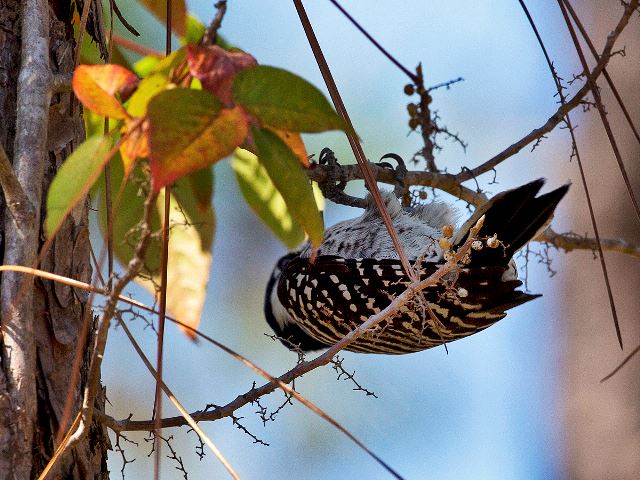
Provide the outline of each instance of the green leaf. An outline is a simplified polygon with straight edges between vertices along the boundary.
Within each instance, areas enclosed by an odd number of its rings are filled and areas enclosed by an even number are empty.
[[[215,217],[212,204],[213,188],[213,169],[211,166],[192,173],[177,181],[171,190],[172,194],[178,202],[181,208],[199,234],[203,250],[209,250],[213,242],[215,223]]]
[[[202,38],[206,30],[206,26],[197,18],[191,14],[187,14],[186,21],[186,31],[184,36],[180,40],[181,44],[195,44],[199,42]]]
[[[252,127],[252,134],[260,163],[264,166],[273,183],[284,199],[292,218],[304,228],[314,246],[319,246],[322,240],[324,231],[322,217],[318,210],[311,185],[296,156],[275,133],[267,129],[260,129]]]
[[[112,218],[113,224],[114,252],[117,259],[123,266],[127,265],[132,258],[139,239],[139,231],[137,227],[142,217],[144,209],[144,196],[138,182],[130,180],[123,186],[120,198],[117,198],[117,193],[120,189],[124,176],[124,168],[120,155],[116,154],[110,164],[111,182],[113,193],[113,213]],[[160,261],[160,243],[157,237],[152,236],[144,261],[143,274],[147,276],[155,277],[159,275]],[[97,205],[98,219],[103,238],[106,237],[107,228],[106,205],[104,191],[104,177],[101,175],[101,185],[98,189],[99,201]],[[151,229],[156,232],[160,227],[160,217],[158,211],[154,210],[152,214]],[[130,178],[135,179],[144,178],[143,167],[138,163],[134,168]]]
[[[130,115],[136,117],[143,116],[146,112],[149,101],[156,95],[165,90],[168,84],[168,80],[166,76],[160,73],[152,73],[143,79],[138,86],[138,87],[129,100],[127,106],[127,110]]]
[[[283,198],[269,177],[266,170],[260,163],[257,156],[246,150],[238,148],[234,153],[231,165],[235,173],[242,194],[249,205],[266,226],[289,248],[293,249],[304,240],[304,230],[292,217]]]
[[[233,96],[234,100],[259,119],[265,126],[297,132],[318,132],[338,129],[345,130],[345,124],[333,109],[322,93],[315,87],[300,77],[287,71],[273,67],[265,66],[257,66],[239,72],[235,78],[233,88]]]
[[[79,201],[83,200],[93,185],[97,181],[104,166],[108,160],[108,154],[112,145],[112,139],[108,136],[97,135],[89,138],[76,149],[65,161],[51,183],[47,196],[47,215],[45,223],[46,231],[49,237],[55,234],[66,217]]]
[[[154,189],[159,189],[190,173],[203,168],[231,154],[235,148],[245,140],[248,129],[244,113],[239,107],[221,109],[221,103],[206,91],[181,88],[175,88],[161,93],[152,98],[148,105],[148,116],[150,124],[149,144],[151,159],[151,169]]]

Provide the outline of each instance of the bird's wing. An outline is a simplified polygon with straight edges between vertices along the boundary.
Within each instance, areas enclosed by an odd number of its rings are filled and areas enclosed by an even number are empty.
[[[325,343],[334,343],[373,315],[381,311],[411,284],[399,261],[388,259],[348,259],[332,256],[319,256],[312,264],[308,258],[294,258],[284,269],[278,285],[278,297],[283,305],[301,327],[311,336]],[[505,316],[504,311],[536,297],[516,290],[522,283],[518,281],[501,282],[504,266],[461,269],[457,274],[449,274],[445,280],[422,291],[422,296],[440,323],[434,327],[424,307],[414,303],[406,304],[400,312],[385,323],[384,332],[376,337],[376,349],[362,349],[384,353],[403,353],[422,349],[469,335],[485,328]],[[424,261],[419,267],[420,278],[425,279],[439,268],[439,264]],[[358,350],[358,341],[353,349]]]

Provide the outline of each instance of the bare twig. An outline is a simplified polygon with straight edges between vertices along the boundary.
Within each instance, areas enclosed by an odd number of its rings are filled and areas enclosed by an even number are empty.
[[[568,252],[575,250],[585,250],[598,251],[598,243],[596,239],[571,233],[558,234],[549,228],[533,239],[536,241],[548,244]],[[620,239],[600,239],[600,244],[603,251],[615,252],[635,257],[640,259],[640,246],[632,244]]]
[[[484,204],[488,199],[486,195],[477,190],[473,190],[460,184],[457,180],[457,176],[452,174],[409,170],[405,175],[403,180],[404,186],[424,186],[436,188],[455,196],[476,207]],[[314,164],[307,172],[307,176],[312,180],[321,183],[329,177],[338,178],[345,181],[363,179],[364,175],[358,165],[339,165],[335,166]],[[370,163],[369,167],[375,181],[385,183],[396,186],[400,184],[393,171]]]
[[[570,131],[574,153],[576,157],[583,186],[596,241],[598,253],[615,329],[620,348],[623,349],[623,341],[616,308],[605,259],[601,245],[599,232],[582,162],[577,145],[573,127],[567,113],[567,124]],[[630,184],[608,121],[605,117],[604,108],[596,82],[588,73],[589,69],[574,29],[562,0],[557,1],[571,35],[576,50],[580,58],[587,80],[587,85],[590,87],[603,123],[613,149],[633,204],[640,220],[640,215],[633,191]],[[558,89],[558,93],[562,102],[565,101],[559,81],[554,75]],[[553,74],[555,70],[551,69]]]
[[[557,125],[564,121],[564,117],[582,102],[583,98],[592,90],[588,82],[583,87],[562,105],[558,109],[545,123],[479,166],[471,170],[462,172],[455,177],[458,182],[464,182],[491,170],[504,161],[517,153],[523,148],[554,129]],[[590,72],[588,77],[591,81],[595,81],[609,62],[615,44],[618,38],[627,25],[631,16],[638,6],[638,0],[633,0],[625,4],[624,12],[615,28],[608,36],[604,47],[597,64]]]
[[[398,296],[383,310],[370,318],[348,334],[322,354],[312,360],[302,362],[285,374],[276,379],[260,369],[259,373],[269,379],[269,383],[257,388],[253,388],[226,405],[209,412],[196,412],[191,415],[196,421],[213,420],[230,416],[238,409],[273,391],[279,387],[307,406],[341,431],[371,455],[393,475],[400,478],[396,472],[366,447],[349,432],[331,418],[326,418],[325,414],[309,401],[303,399],[299,393],[291,389],[287,384],[314,369],[330,363],[336,354],[387,318],[393,314],[422,290],[436,283],[448,273],[459,268],[459,263],[469,251],[472,243],[483,224],[484,218],[482,216],[471,230],[468,238],[464,245],[460,247],[452,259],[425,280],[412,283],[403,293]],[[106,415],[100,414],[101,421],[107,426],[116,431],[142,430],[147,431],[153,429],[153,421],[134,421],[127,419],[118,421]],[[184,425],[184,420],[181,416],[163,419],[163,427],[172,427]]]
[[[381,196],[368,162],[353,126],[332,74],[314,32],[301,0],[293,0],[293,2],[319,68],[337,112],[348,127],[347,137],[357,162],[362,171],[366,186],[369,189],[394,246],[404,270],[413,282],[417,281],[417,275],[407,257]]]
[[[640,345],[638,345],[634,350],[629,353],[625,358],[613,371],[603,378],[599,381],[602,383],[613,377],[615,375],[636,355],[640,352]]]
[[[621,110],[637,141],[640,143],[640,133],[636,127],[616,87],[607,70],[603,68],[603,75],[613,94]],[[600,58],[587,32],[572,6],[569,0],[565,0],[564,2],[566,6],[588,47],[596,61],[599,62]]]
[[[220,0],[214,5],[217,11],[215,16],[210,24],[207,28],[203,36],[201,41],[201,45],[206,46],[215,44],[217,40],[217,34],[226,13],[227,7],[227,0]]]
[[[162,53],[156,50],[146,47],[119,35],[114,33],[112,38],[114,44],[122,47],[135,53],[145,56],[150,56],[156,58],[163,58],[164,56]]]
[[[126,270],[122,276],[115,284],[107,300],[96,334],[90,362],[89,372],[83,400],[81,424],[72,437],[69,443],[72,445],[81,440],[88,432],[88,427],[93,416],[94,402],[99,382],[100,371],[108,334],[110,322],[115,313],[118,300],[122,291],[126,285],[135,278],[142,268],[144,263],[143,259],[151,238],[151,217],[155,207],[157,194],[152,191],[147,194],[144,206],[144,211],[140,231],[140,239],[133,256]]]
[[[123,328],[129,340],[132,345],[147,368],[154,377],[161,388],[176,408],[181,414],[186,423],[194,430],[228,471],[234,479],[239,480],[239,477],[233,468],[222,454],[182,405],[160,377],[132,335],[125,322],[121,321],[118,316],[119,325]],[[156,431],[157,420],[153,420],[153,424],[152,431]],[[155,443],[155,448],[157,448],[157,443]]]

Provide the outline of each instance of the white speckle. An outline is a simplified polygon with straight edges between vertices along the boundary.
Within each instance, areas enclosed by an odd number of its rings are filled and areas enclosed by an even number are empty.
[[[313,279],[312,278],[311,283],[313,287],[317,287],[318,283],[317,279]]]
[[[362,320],[363,322],[368,320],[368,317],[367,317],[363,315],[361,315],[360,318],[361,322]]]
[[[340,284],[338,287],[339,290],[342,291],[346,291],[347,289],[347,288],[346,284]]]
[[[373,298],[368,298],[366,306],[369,310],[372,310],[374,307],[375,299]]]
[[[296,276],[297,282],[297,286],[300,287],[303,280],[304,280],[305,276],[304,274],[299,274]]]
[[[428,301],[428,305],[433,311],[435,313],[442,316],[443,318],[447,318],[449,314],[449,309],[445,308],[442,307],[437,304]]]
[[[476,326],[471,324],[468,324],[462,321],[459,317],[453,316],[449,319],[452,322],[465,328],[474,329],[476,328]]]
[[[324,297],[328,297],[328,291],[326,290],[322,290],[321,292]]]
[[[364,285],[368,286],[369,284],[369,279],[365,278],[362,278],[362,283],[363,281]]]
[[[322,302],[318,301],[316,303],[316,308],[320,309],[321,308],[325,305]]]
[[[311,287],[307,286],[306,285],[304,289],[304,293],[309,301],[310,299],[311,301],[311,295],[312,291]]]
[[[377,274],[378,276],[382,276],[383,272],[383,271],[378,265],[374,266],[374,270]]]
[[[494,314],[487,312],[472,312],[468,314],[467,315],[468,318],[491,319],[498,319],[502,318],[505,314]]]
[[[332,282],[337,284],[338,282],[339,284],[339,280],[337,276],[335,275],[330,275],[330,277],[329,277]]]
[[[351,295],[349,291],[345,290],[344,292],[343,290],[343,297],[347,300],[351,300]]]
[[[350,304],[350,307],[349,307],[351,311],[356,312],[357,312],[357,308],[355,304]]]
[[[311,304],[309,303],[306,304],[307,310],[311,311],[313,308]]]
[[[391,282],[387,280],[383,280],[383,285],[386,287],[388,287],[390,283]]]

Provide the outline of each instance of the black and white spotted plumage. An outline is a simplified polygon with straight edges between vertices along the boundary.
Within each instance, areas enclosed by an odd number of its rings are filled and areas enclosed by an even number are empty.
[[[453,238],[453,248],[464,243],[471,227],[483,213],[486,221],[478,236],[487,237],[497,234],[502,246],[472,252],[471,261],[457,272],[449,274],[438,284],[423,290],[423,297],[438,321],[434,324],[422,302],[415,299],[406,304],[392,317],[383,321],[372,331],[353,342],[347,349],[356,352],[396,354],[415,352],[468,336],[484,329],[506,316],[507,310],[539,296],[516,290],[521,286],[512,256],[548,223],[556,206],[569,188],[564,186],[550,193],[536,197],[544,182],[538,180],[521,187],[499,194],[474,213]],[[335,225],[327,230],[314,263],[309,260],[311,249],[309,245],[280,259],[267,286],[265,302],[265,316],[270,326],[289,348],[299,348],[305,351],[326,348],[387,306],[393,299],[405,290],[410,283],[374,204],[371,200],[362,216]],[[402,243],[420,278],[426,278],[444,263],[443,252],[438,243],[443,225],[454,222],[454,211],[442,203],[403,209],[391,193],[384,193],[383,197]],[[458,295],[463,288],[466,296]]]

